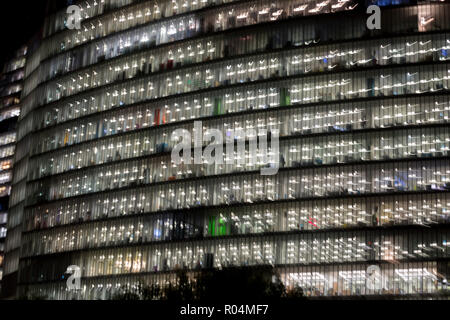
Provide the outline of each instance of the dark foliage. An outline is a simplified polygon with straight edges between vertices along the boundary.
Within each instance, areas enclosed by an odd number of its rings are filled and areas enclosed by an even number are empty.
[[[220,270],[202,270],[189,278],[187,270],[179,270],[177,273],[177,280],[175,284],[171,284],[165,287],[161,287],[156,285],[148,286],[139,285],[132,288],[125,288],[121,293],[114,295],[113,300],[163,300],[176,303],[200,301],[204,302],[231,301],[277,301],[283,299],[304,299],[303,289],[297,287],[288,292],[278,275],[271,266],[258,266],[260,267],[238,268],[228,268]]]

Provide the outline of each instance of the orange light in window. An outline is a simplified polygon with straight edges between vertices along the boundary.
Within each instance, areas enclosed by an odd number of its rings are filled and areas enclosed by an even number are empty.
[[[2,166],[2,169],[5,170],[9,170],[11,168],[11,164],[10,162],[6,162],[8,163],[4,163]]]

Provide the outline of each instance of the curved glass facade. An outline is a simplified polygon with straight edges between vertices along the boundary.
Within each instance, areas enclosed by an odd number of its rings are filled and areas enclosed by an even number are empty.
[[[153,1],[87,1],[83,3],[82,30],[64,30],[64,13],[55,14],[47,18],[41,45],[30,56],[25,75],[23,110],[17,135],[19,164],[14,168],[11,217],[19,231],[10,235],[5,249],[15,252],[5,263],[6,273],[18,271],[19,293],[58,299],[109,299],[122,287],[139,283],[165,285],[176,279],[176,270],[186,269],[190,278],[203,268],[273,264],[288,290],[301,286],[308,297],[372,296],[448,298],[450,271],[450,128],[450,3],[439,1],[413,1],[382,4],[382,30],[369,31],[366,26],[365,1],[339,0],[243,1]],[[202,130],[219,129],[227,143],[235,144],[231,134],[237,130],[258,130],[279,131],[279,174],[265,177],[258,171],[268,163],[250,160],[251,141],[244,143],[245,157],[234,154],[229,164],[174,164],[171,153],[178,142],[171,137],[174,130],[182,128],[192,133],[195,121],[202,121]],[[62,277],[72,264],[82,268],[82,289],[68,292]],[[378,290],[367,286],[368,267],[379,266],[383,285]]]

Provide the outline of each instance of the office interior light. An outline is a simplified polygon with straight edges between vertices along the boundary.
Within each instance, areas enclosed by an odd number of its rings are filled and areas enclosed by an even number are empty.
[[[421,26],[425,26],[434,21],[435,19],[434,17],[428,16],[423,16],[421,17],[420,18],[420,22]]]
[[[295,282],[299,284],[303,284],[310,285],[313,283],[320,282],[328,282],[328,281],[323,274],[324,273],[315,272],[311,272],[309,273],[290,273],[289,276],[290,280]]]
[[[406,281],[410,282],[418,279],[422,280],[426,279],[437,280],[437,277],[433,274],[429,272],[426,268],[412,268],[410,269],[396,269],[395,272],[401,278],[405,281]]]

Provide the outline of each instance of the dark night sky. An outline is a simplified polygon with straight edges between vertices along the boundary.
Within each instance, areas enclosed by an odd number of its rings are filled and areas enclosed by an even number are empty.
[[[2,69],[4,64],[21,45],[27,43],[29,39],[35,35],[40,29],[43,24],[46,8],[46,0],[2,0],[0,3],[0,19],[1,27],[0,31],[1,35],[2,43],[0,51],[0,59],[1,67]]]

